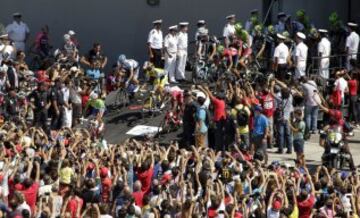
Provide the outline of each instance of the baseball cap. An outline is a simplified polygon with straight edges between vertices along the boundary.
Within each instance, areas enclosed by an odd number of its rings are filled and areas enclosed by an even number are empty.
[[[272,208],[275,210],[280,210],[282,206],[280,201],[279,200],[275,200],[272,205]]]
[[[100,177],[102,177],[103,178],[108,176],[109,171],[107,167],[101,167],[100,172]]]

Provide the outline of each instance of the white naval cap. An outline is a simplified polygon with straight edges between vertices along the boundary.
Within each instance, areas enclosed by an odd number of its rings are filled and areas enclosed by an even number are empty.
[[[298,38],[305,40],[306,38],[305,34],[301,32],[297,32],[296,35]]]
[[[76,34],[75,31],[71,30],[69,30],[68,34],[72,36]]]
[[[189,22],[180,22],[179,25],[181,26],[185,26],[189,25]]]
[[[359,25],[353,22],[348,22],[347,25],[351,27],[357,27]]]
[[[206,23],[205,20],[198,20],[198,22],[196,23],[201,24],[205,24]]]
[[[318,29],[318,32],[321,33],[328,33],[328,30],[324,29]]]
[[[235,14],[231,14],[231,15],[226,16],[226,19],[230,19],[235,18]]]
[[[287,38],[283,35],[279,33],[277,33],[277,38],[281,39],[285,39]]]
[[[174,26],[171,26],[167,29],[172,30],[176,30],[178,26],[176,25],[172,25]]]
[[[153,24],[161,24],[162,23],[162,19],[158,19],[158,20],[153,21]]]
[[[13,12],[13,17],[21,17],[23,15],[19,12],[15,12],[14,14]]]

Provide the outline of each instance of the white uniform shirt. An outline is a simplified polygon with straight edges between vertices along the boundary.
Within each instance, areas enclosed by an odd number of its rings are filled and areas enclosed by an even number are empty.
[[[296,51],[295,55],[297,58],[297,67],[302,68],[306,68],[306,64],[308,52],[308,47],[302,42],[300,42],[296,47]]]
[[[278,64],[285,64],[287,63],[287,59],[289,55],[289,50],[287,46],[282,42],[283,43],[281,43],[275,48],[274,55],[274,59],[277,58],[278,58]]]
[[[225,25],[223,32],[223,36],[227,38],[230,36],[235,34],[235,25],[229,23]]]
[[[149,43],[151,48],[156,49],[162,49],[163,45],[163,35],[161,30],[152,29],[149,34],[148,39],[148,43]]]
[[[30,31],[27,25],[23,22],[18,23],[14,21],[13,23],[9,24],[6,28],[6,32],[7,32],[10,39],[15,42],[24,42],[26,37],[26,34],[30,32]]]
[[[357,55],[353,53],[357,53],[358,52],[359,42],[359,35],[354,31],[347,37],[346,42],[346,46],[348,49],[348,54],[354,54],[352,55],[351,55],[351,59],[357,59]]]
[[[188,45],[188,34],[184,32],[179,32],[177,36],[178,43],[177,44],[177,48],[178,50],[187,51]]]
[[[176,35],[169,34],[165,36],[164,43],[164,47],[168,49],[166,50],[171,54],[175,54],[177,51],[177,46],[178,42],[177,37]]]
[[[340,90],[342,98],[344,98],[345,92],[348,87],[348,82],[342,77],[338,78],[335,82],[335,87]]]
[[[318,51],[319,55],[321,52],[321,57],[326,57],[330,56],[331,52],[331,44],[329,40],[325,37],[323,37],[319,43],[318,46]],[[330,58],[326,58],[324,59],[328,59]]]

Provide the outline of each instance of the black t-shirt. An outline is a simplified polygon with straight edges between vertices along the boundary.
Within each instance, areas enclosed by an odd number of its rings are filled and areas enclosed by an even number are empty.
[[[34,104],[36,108],[36,110],[40,110],[45,109],[45,107],[48,103],[50,99],[49,93],[46,91],[35,90],[29,95],[29,99],[34,99]]]
[[[63,105],[64,103],[63,94],[59,88],[53,88],[51,91],[51,101],[56,101],[58,105]]]
[[[91,49],[88,54],[87,58],[90,63],[92,63],[96,61],[102,61],[106,58],[105,57],[102,53],[98,52],[97,52],[93,49]]]
[[[100,193],[99,195],[96,191],[89,190],[85,190],[82,195],[82,198],[84,202],[84,206],[85,205],[88,203],[100,203],[101,199]]]
[[[17,98],[11,98],[11,97],[6,100],[6,112],[10,115],[16,115],[16,114],[18,110],[18,106],[17,108],[18,103]]]
[[[262,34],[260,35],[255,35],[253,39],[253,49],[254,49],[256,53],[260,51],[261,48],[265,42],[265,38]]]
[[[183,120],[183,124],[187,126],[187,127],[191,127],[195,128],[195,116],[194,116],[196,112],[198,106],[197,105],[195,102],[191,102],[190,104],[186,104],[184,109]]]

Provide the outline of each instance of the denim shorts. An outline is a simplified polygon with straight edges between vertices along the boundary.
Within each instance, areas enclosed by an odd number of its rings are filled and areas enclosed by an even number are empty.
[[[303,153],[304,151],[304,140],[302,139],[294,139],[293,142],[294,149],[296,153]]]

